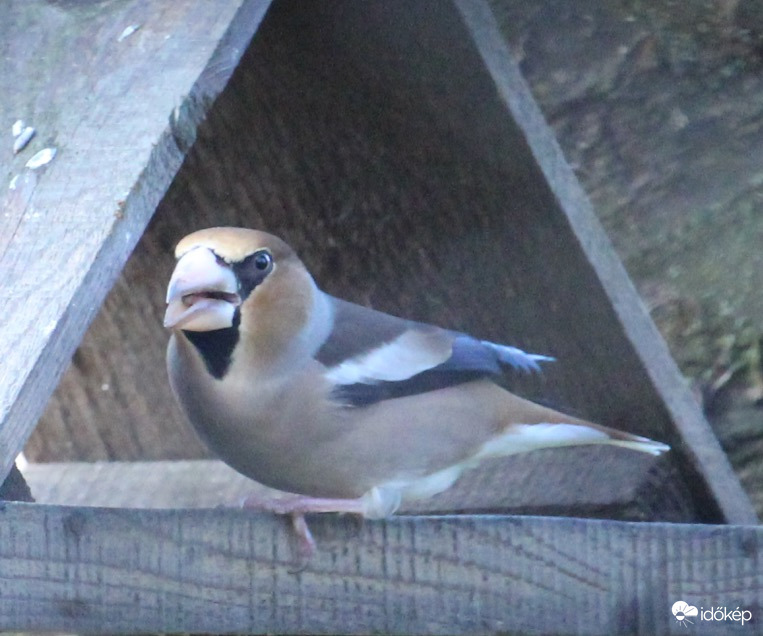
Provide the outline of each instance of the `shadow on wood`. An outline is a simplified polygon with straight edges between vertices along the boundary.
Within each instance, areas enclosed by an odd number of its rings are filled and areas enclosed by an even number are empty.
[[[0,483],[0,500],[13,501],[30,502],[34,501],[29,487],[24,477],[18,469],[16,465],[14,464],[4,482]]]

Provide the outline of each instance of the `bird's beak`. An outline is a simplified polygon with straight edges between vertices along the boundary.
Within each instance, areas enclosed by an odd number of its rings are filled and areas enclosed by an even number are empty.
[[[194,331],[209,331],[231,327],[236,307],[240,304],[236,277],[229,267],[219,262],[212,251],[203,247],[197,247],[181,257],[177,263],[169,283],[166,300],[167,304],[164,322],[166,328]]]

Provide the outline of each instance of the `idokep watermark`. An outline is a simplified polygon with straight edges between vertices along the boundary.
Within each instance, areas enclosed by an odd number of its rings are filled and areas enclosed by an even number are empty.
[[[677,601],[671,606],[671,611],[676,620],[681,624],[686,627],[698,621],[708,622],[739,623],[742,625],[752,620],[752,611],[738,607],[734,608],[720,607],[698,608],[683,601]]]

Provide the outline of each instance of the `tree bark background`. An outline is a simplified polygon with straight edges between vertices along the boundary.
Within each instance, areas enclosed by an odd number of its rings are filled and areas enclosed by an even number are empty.
[[[694,383],[720,440],[758,510],[763,515],[763,412],[758,406],[763,393],[759,352],[763,314],[763,68],[763,5],[753,0],[719,0],[683,3],[622,0],[611,2],[549,0],[539,3],[493,0],[492,8],[532,90],[619,253],[687,378]]]

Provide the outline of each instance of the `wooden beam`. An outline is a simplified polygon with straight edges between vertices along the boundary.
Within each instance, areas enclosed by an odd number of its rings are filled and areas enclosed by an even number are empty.
[[[159,5],[148,0],[130,0],[118,3],[50,3],[13,0],[0,4],[0,40],[6,53],[0,81],[0,121],[5,132],[18,117],[38,130],[30,146],[14,157],[10,150],[0,153],[0,172],[14,179],[2,186],[0,228],[0,348],[5,353],[0,372],[0,482],[4,479],[41,413],[64,368],[174,176],[195,137],[196,128],[227,81],[269,4],[268,0],[185,0]],[[34,152],[46,146],[58,149],[53,162],[37,172],[24,166]],[[139,26],[130,36],[125,28]]]
[[[685,457],[685,469],[697,486],[701,483],[725,519],[731,523],[758,523],[757,515],[695,399],[691,395],[665,343],[643,305],[629,277],[598,220],[587,196],[564,157],[558,144],[511,55],[488,4],[469,0],[454,0],[454,4],[470,34],[501,101],[522,134],[536,168],[540,171],[555,201],[594,271],[629,345],[649,383],[668,413],[683,442],[679,450]]]
[[[680,599],[698,607],[749,610],[754,616],[742,630],[739,621],[694,621],[691,634],[754,633],[758,630],[763,599],[763,527],[655,524],[532,517],[402,517],[383,522],[359,522],[327,516],[311,521],[320,551],[302,571],[296,573],[285,520],[233,510],[131,510],[9,504],[0,509],[0,630],[64,630],[79,633],[372,633],[393,633],[640,634],[677,633],[671,605]]]

